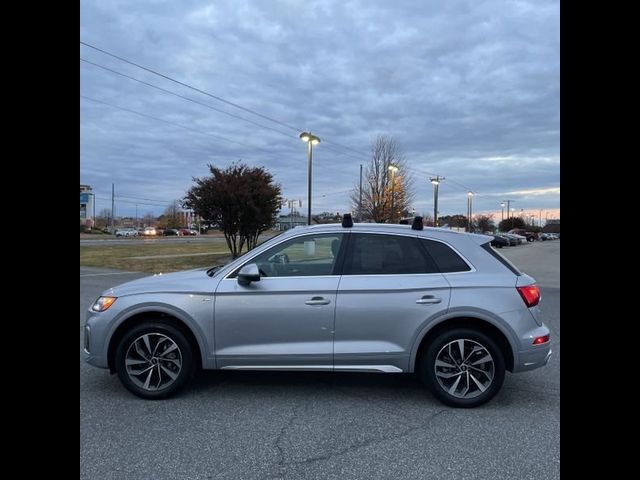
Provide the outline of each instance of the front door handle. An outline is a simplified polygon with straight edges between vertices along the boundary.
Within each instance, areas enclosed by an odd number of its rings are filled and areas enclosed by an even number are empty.
[[[441,298],[436,297],[432,295],[424,295],[423,297],[417,300],[416,301],[417,304],[437,304],[442,302]]]
[[[313,306],[326,305],[330,304],[330,300],[324,298],[319,296],[315,296],[317,297],[313,297],[309,300],[305,301],[305,304]]]

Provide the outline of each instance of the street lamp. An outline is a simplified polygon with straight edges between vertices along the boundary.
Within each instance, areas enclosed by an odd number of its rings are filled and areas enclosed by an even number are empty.
[[[468,197],[468,232],[472,232],[472,199],[473,195],[474,195],[472,191],[469,191],[467,195]]]
[[[436,177],[431,177],[430,180],[431,182],[434,186],[434,227],[437,227],[438,203],[438,190],[440,181],[446,179],[443,177],[439,177],[441,176],[436,175]]]
[[[301,140],[307,143],[308,147],[308,220],[307,224],[311,226],[311,212],[312,180],[312,157],[313,145],[320,143],[319,137],[313,135],[309,132],[303,132],[298,136]]]
[[[504,210],[505,204],[503,201],[501,204],[501,221],[504,221]]]
[[[389,165],[388,169],[391,173],[392,193],[391,204],[392,202],[391,209],[391,223],[395,222],[394,221],[395,211],[395,173],[399,170],[397,166],[393,165]]]

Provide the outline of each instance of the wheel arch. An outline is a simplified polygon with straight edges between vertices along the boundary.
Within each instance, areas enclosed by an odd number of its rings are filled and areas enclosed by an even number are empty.
[[[160,321],[165,322],[179,329],[185,336],[194,350],[195,353],[194,358],[195,366],[199,369],[206,365],[206,360],[205,356],[206,350],[205,346],[201,343],[200,336],[196,336],[192,328],[182,315],[173,311],[160,308],[149,308],[142,311],[130,312],[125,319],[120,321],[115,329],[109,337],[109,343],[107,349],[107,362],[110,373],[115,373],[115,354],[118,344],[125,334],[133,327],[149,321]]]
[[[511,337],[511,333],[502,325],[490,317],[473,313],[467,313],[459,312],[430,324],[423,329],[415,340],[411,353],[410,360],[410,372],[416,372],[419,365],[419,360],[426,349],[431,340],[444,331],[454,328],[469,328],[478,330],[490,336],[496,343],[500,349],[503,355],[506,369],[512,372],[516,363],[517,348],[514,348],[515,344]]]

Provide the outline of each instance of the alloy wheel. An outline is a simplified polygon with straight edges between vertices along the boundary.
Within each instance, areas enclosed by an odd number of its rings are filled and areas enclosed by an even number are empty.
[[[464,399],[474,398],[482,394],[489,388],[493,381],[495,373],[495,365],[494,360],[487,348],[476,341],[468,339],[456,339],[444,345],[437,354],[434,367],[436,379],[443,390],[454,397]]]
[[[130,344],[125,356],[126,372],[133,383],[144,390],[153,391],[163,390],[173,384],[178,377],[182,368],[182,353],[176,342],[169,337],[159,333],[147,333],[142,335]]]

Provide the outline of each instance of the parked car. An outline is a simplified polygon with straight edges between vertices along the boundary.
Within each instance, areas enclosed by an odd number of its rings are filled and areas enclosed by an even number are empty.
[[[514,235],[505,233],[499,233],[498,235],[505,238],[509,240],[509,245],[511,246],[515,246],[519,244],[519,242],[517,238]]]
[[[157,235],[157,231],[155,227],[146,227],[145,226],[143,235],[148,236],[153,236]]]
[[[456,407],[475,407],[491,399],[501,389],[506,371],[521,372],[545,366],[551,354],[550,332],[541,320],[539,288],[531,277],[523,273],[490,246],[493,237],[423,227],[421,221],[414,226],[383,224],[353,224],[346,220],[342,223],[293,228],[271,239],[225,266],[141,278],[106,290],[90,307],[84,329],[84,350],[88,364],[115,372],[125,387],[139,397],[151,399],[168,397],[183,388],[197,369],[347,371],[397,373],[414,371],[440,402]]]
[[[510,243],[509,239],[503,236],[498,235],[494,235],[492,240],[491,241],[491,246],[498,248],[500,248],[505,247],[510,245]]]
[[[133,237],[138,236],[138,231],[134,228],[120,228],[115,231],[115,236],[117,237],[121,237],[125,236],[128,237]]]
[[[165,229],[162,234],[164,235],[162,236],[177,236],[179,235],[179,231],[176,229]]]
[[[525,237],[526,241],[531,242],[535,241],[536,239],[536,233],[528,231],[525,231],[525,229],[517,228],[510,229],[508,233],[512,234],[516,234]]]
[[[194,236],[198,234],[196,230],[184,228],[179,230],[179,235],[184,236]]]

